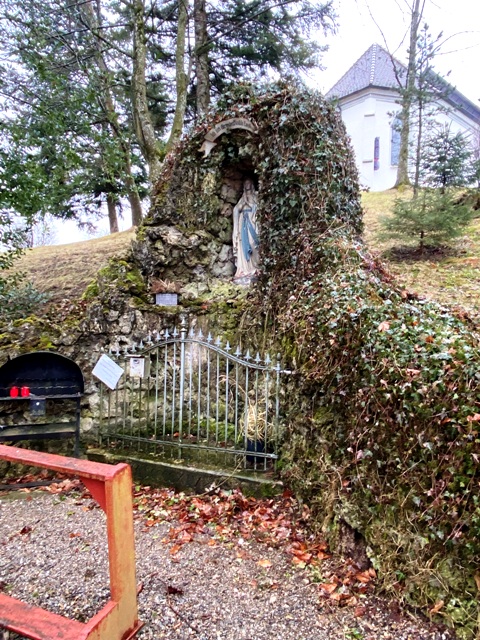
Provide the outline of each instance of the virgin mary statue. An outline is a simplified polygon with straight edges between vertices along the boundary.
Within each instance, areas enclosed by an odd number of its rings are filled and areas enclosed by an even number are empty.
[[[259,255],[258,251],[259,243],[259,239],[256,214],[257,210],[257,195],[255,191],[253,180],[247,179],[244,182],[244,187],[243,194],[235,207],[233,211],[233,250],[236,262],[236,272],[234,278],[234,282],[241,284],[249,284],[256,274],[259,264]]]

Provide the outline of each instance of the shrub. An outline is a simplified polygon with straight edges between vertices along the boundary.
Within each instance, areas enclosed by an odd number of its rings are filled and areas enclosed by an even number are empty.
[[[416,239],[422,249],[425,245],[438,246],[448,242],[461,234],[463,230],[472,220],[474,212],[469,205],[460,203],[454,193],[450,191],[443,192],[439,189],[423,189],[415,196],[410,199],[396,199],[392,216],[382,218],[380,221],[383,228],[381,235],[385,238],[408,240]]]
[[[19,283],[19,278],[13,278],[13,282],[11,285],[6,281],[0,281],[0,318],[4,320],[13,320],[25,317],[38,310],[38,307],[44,304],[48,301],[50,296],[46,293],[39,292],[30,282],[23,285]]]

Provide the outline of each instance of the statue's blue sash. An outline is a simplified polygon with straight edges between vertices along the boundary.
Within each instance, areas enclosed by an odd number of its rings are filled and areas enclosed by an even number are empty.
[[[247,206],[243,208],[242,213],[241,240],[243,253],[247,261],[250,261],[253,252],[253,248],[259,248],[259,238],[256,230],[251,220],[250,215],[254,213],[256,209]],[[254,246],[252,248],[252,241]]]

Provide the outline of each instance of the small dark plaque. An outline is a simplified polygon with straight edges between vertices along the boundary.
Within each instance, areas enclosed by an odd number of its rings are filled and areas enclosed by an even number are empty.
[[[155,304],[163,306],[177,306],[178,302],[178,294],[174,293],[157,293],[155,299]]]
[[[30,412],[31,416],[44,416],[46,413],[46,399],[30,399]]]

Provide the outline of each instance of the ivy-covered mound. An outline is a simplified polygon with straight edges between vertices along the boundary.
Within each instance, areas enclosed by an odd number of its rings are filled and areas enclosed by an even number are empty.
[[[270,254],[288,243],[292,225],[314,213],[319,226],[326,232],[330,226],[346,225],[360,232],[362,223],[356,171],[342,121],[333,107],[317,94],[281,88],[257,94],[248,86],[241,86],[221,100],[215,114],[192,132],[165,161],[162,176],[157,185],[150,213],[139,232],[134,252],[146,275],[157,285],[159,281],[180,293],[183,302],[195,292],[194,282],[210,286],[213,278],[230,282],[235,271],[232,250],[233,207],[241,196],[244,178],[253,179],[258,194],[261,244],[263,248],[263,270],[267,275],[270,271]],[[257,133],[234,128],[216,139],[216,145],[206,158],[201,150],[206,135],[217,124],[233,118],[244,118],[256,127]]]
[[[362,227],[356,175],[341,121],[332,106],[308,91],[279,88],[259,94],[243,88],[224,99],[215,115],[183,142],[179,153],[169,159],[157,190],[155,204],[137,248],[148,274],[183,278],[185,264],[193,265],[194,278],[205,279],[210,245],[221,236],[228,243],[230,219],[219,215],[224,176],[228,171],[253,174],[258,185],[262,272],[245,303],[242,327],[267,327],[266,332],[289,357],[294,372],[290,397],[296,399],[288,417],[283,458],[283,475],[311,504],[318,522],[334,538],[345,522],[364,536],[368,553],[386,589],[436,611],[445,621],[457,625],[460,637],[472,638],[477,628],[478,609],[476,568],[480,558],[480,526],[479,489],[480,355],[478,338],[473,325],[437,304],[416,299],[394,284],[386,272],[367,254],[357,236]],[[237,116],[249,118],[258,126],[258,136],[239,131],[223,137],[205,160],[199,150],[207,131],[218,121]],[[179,241],[165,262],[165,239],[169,225],[175,225]],[[203,229],[200,241],[195,230]]]
[[[292,234],[293,247],[298,253],[298,262],[283,275],[291,288],[273,292],[271,301],[276,313],[277,331],[284,335],[301,375],[296,378],[301,391],[298,407],[290,420],[283,459],[285,476],[298,493],[308,499],[321,526],[335,540],[344,521],[362,534],[368,546],[366,550],[386,589],[428,609],[437,608],[444,620],[459,627],[459,637],[472,638],[478,625],[477,570],[480,554],[480,505],[479,370],[480,354],[478,336],[468,322],[435,303],[417,300],[393,286],[370,258],[342,233],[326,240],[316,235],[314,221]],[[315,250],[302,254],[305,233]]]

